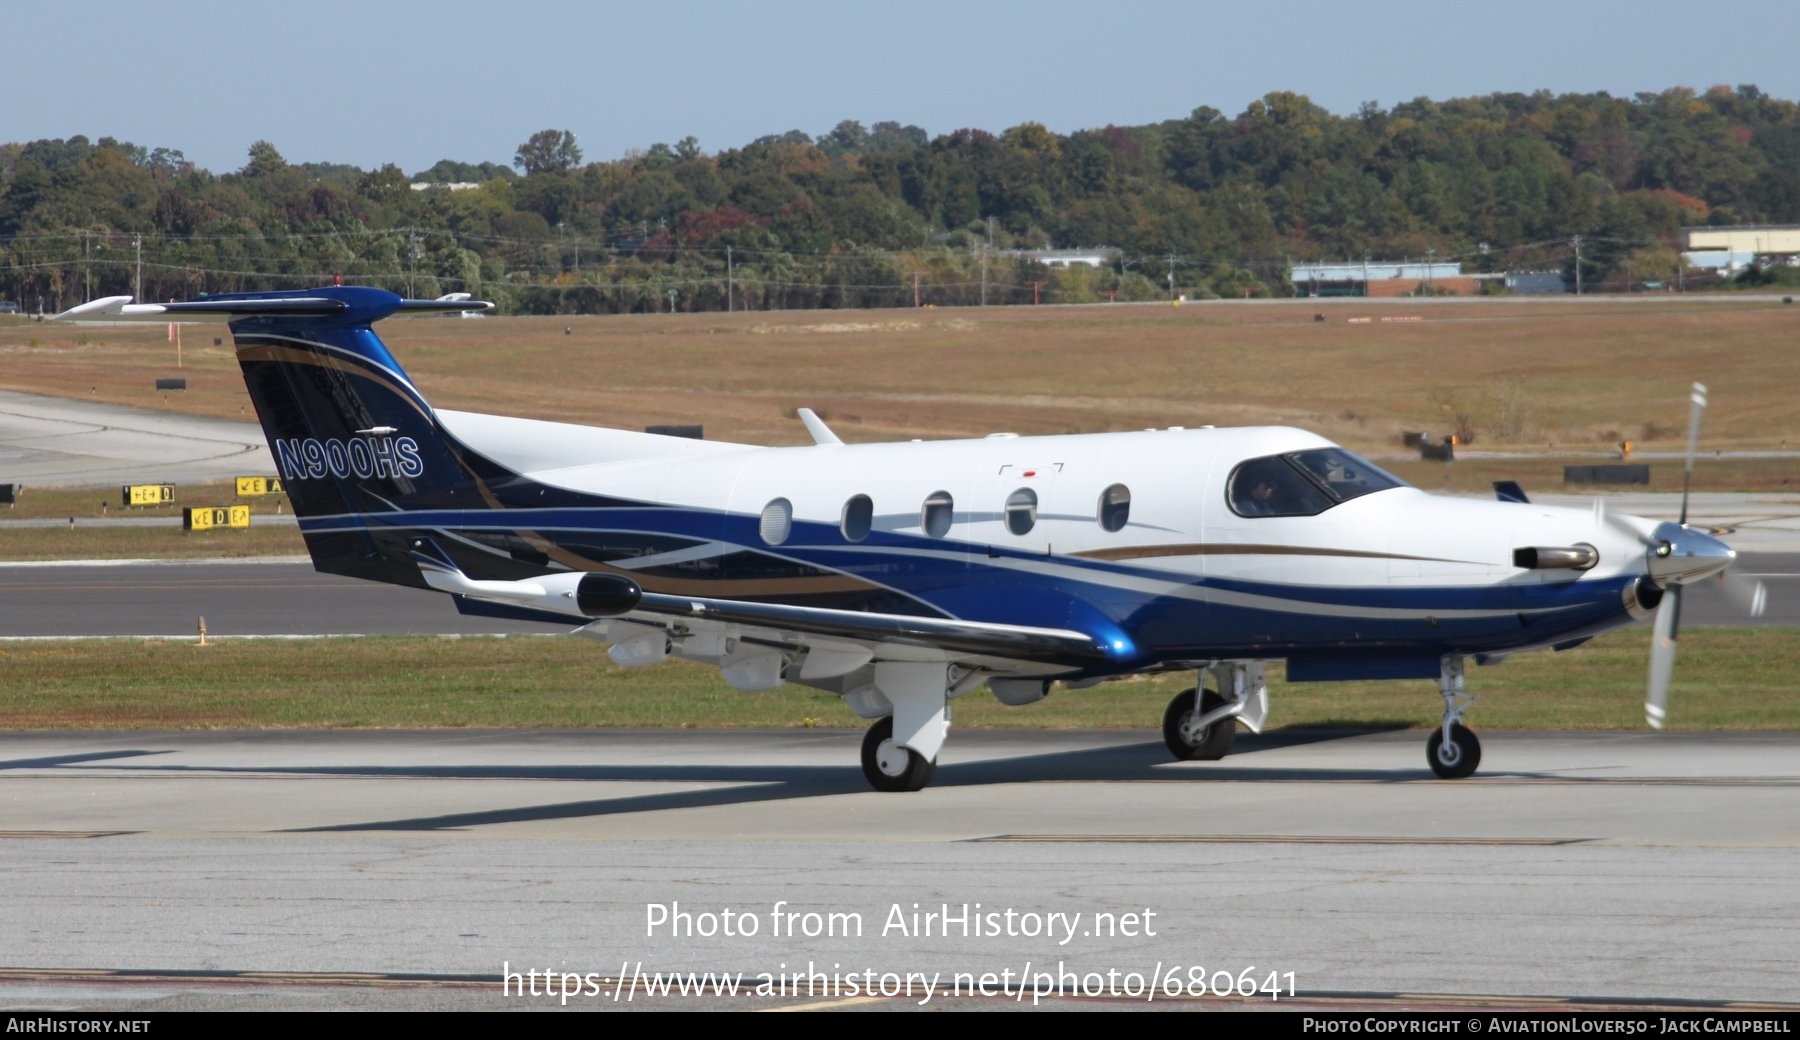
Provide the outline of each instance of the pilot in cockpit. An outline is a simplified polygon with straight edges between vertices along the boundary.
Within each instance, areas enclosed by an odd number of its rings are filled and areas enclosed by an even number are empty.
[[[1280,500],[1280,489],[1283,476],[1293,476],[1280,460],[1270,459],[1246,465],[1238,471],[1233,484],[1232,502],[1235,510],[1244,516],[1270,516],[1287,512]]]

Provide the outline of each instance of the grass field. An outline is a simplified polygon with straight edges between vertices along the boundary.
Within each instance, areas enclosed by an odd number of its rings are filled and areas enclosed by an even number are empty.
[[[305,548],[296,525],[291,522],[270,522],[269,517],[290,511],[284,495],[238,499],[233,484],[177,485],[175,502],[171,505],[120,509],[120,487],[58,488],[27,487],[12,507],[0,507],[0,521],[43,519],[74,519],[74,525],[49,527],[0,526],[0,561],[21,561],[72,559],[171,558],[206,558],[305,554]],[[180,523],[182,507],[223,506],[247,504],[252,510],[251,528],[184,531]],[[121,517],[165,519],[167,525],[118,527],[88,524],[90,520]]]
[[[0,530],[0,561],[45,561],[79,559],[200,559],[305,555],[305,547],[296,525],[256,526],[254,521],[249,530],[183,531],[179,525],[151,528],[82,527],[14,528]]]
[[[428,637],[218,641],[202,648],[190,640],[21,641],[0,644],[0,728],[67,728],[864,726],[837,698],[793,685],[765,694],[733,692],[711,669],[678,661],[636,671],[617,668],[592,640],[551,636],[456,638]],[[1497,667],[1470,669],[1469,686],[1481,696],[1470,722],[1484,729],[1633,729],[1643,727],[1642,696],[1649,632],[1642,627],[1610,634],[1572,652],[1522,655]],[[1800,630],[1696,629],[1683,634],[1670,725],[1682,729],[1800,729],[1800,699],[1792,694],[1791,662],[1800,658]],[[1192,675],[1125,681],[1083,691],[1055,691],[1045,702],[1009,709],[982,693],[955,702],[956,727],[1156,727],[1168,701]],[[1271,689],[1271,725],[1425,727],[1437,723],[1442,708],[1433,681],[1285,685],[1277,680]]]
[[[382,333],[427,397],[439,406],[633,428],[653,423],[704,422],[708,438],[763,443],[804,443],[795,408],[812,406],[848,441],[1113,430],[1173,425],[1280,423],[1310,428],[1363,452],[1398,452],[1401,430],[1451,432],[1459,416],[1478,432],[1476,447],[1527,450],[1554,456],[1607,450],[1626,439],[1647,450],[1678,450],[1685,436],[1688,383],[1702,378],[1713,390],[1705,441],[1707,449],[1800,449],[1800,366],[1792,362],[1800,309],[1776,303],[1709,298],[1654,301],[1594,298],[1580,302],[1416,301],[1400,305],[1329,302],[803,312],[486,319],[394,319]],[[234,418],[252,418],[225,332],[218,326],[187,326],[180,372],[164,326],[26,324],[0,327],[0,361],[8,388]],[[1700,487],[1772,489],[1800,476],[1800,468],[1773,464],[1744,470],[1701,467]],[[186,375],[187,392],[155,393],[155,377]],[[1660,486],[1678,486],[1679,475],[1652,471]]]

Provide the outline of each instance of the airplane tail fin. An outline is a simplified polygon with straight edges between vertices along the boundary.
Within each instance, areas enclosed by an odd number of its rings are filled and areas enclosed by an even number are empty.
[[[393,313],[487,310],[491,305],[466,298],[416,302],[376,288],[334,287],[309,292],[228,298],[223,302],[276,309],[237,315],[230,320],[239,362],[278,471],[303,526],[309,550],[319,570],[405,584],[423,584],[404,537],[363,523],[359,517],[401,509],[480,507],[480,487],[505,473],[446,433],[429,404],[372,329],[372,323]],[[342,304],[320,315],[283,310],[303,298]]]
[[[188,303],[132,304],[126,296],[93,301],[58,317],[229,321],[245,382],[317,569],[406,585],[424,585],[404,534],[365,520],[366,516],[399,510],[480,508],[485,489],[512,475],[468,448],[442,428],[436,414],[374,332],[373,323],[392,314],[488,310],[492,305],[457,294],[437,300],[408,300],[387,291],[366,287],[334,286],[312,290],[219,295]]]

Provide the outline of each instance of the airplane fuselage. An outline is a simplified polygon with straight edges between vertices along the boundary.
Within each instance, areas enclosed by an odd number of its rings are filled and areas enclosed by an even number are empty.
[[[468,493],[470,509],[391,509],[302,520],[309,532],[364,526],[403,533],[448,532],[459,542],[446,545],[470,575],[510,578],[565,569],[626,572],[647,591],[995,622],[1090,632],[1110,644],[1109,660],[1089,673],[1130,672],[1219,658],[1290,658],[1300,677],[1431,676],[1444,653],[1487,654],[1566,643],[1633,619],[1627,589],[1642,571],[1643,546],[1582,510],[1435,496],[1401,485],[1331,505],[1313,515],[1244,515],[1228,500],[1228,479],[1245,461],[1333,446],[1316,435],[1288,428],[1176,429],[1104,434],[802,447],[685,446],[633,433],[672,455],[548,467],[559,425],[440,411],[446,429],[522,479]],[[1586,570],[1520,570],[1512,558],[1517,546],[1596,545],[1600,562]],[[508,538],[529,548],[501,552]]]

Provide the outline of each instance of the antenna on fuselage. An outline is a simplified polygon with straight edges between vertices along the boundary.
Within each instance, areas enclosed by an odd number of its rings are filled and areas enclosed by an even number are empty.
[[[843,442],[813,410],[805,407],[797,409],[797,415],[806,427],[817,445],[841,445]]]

